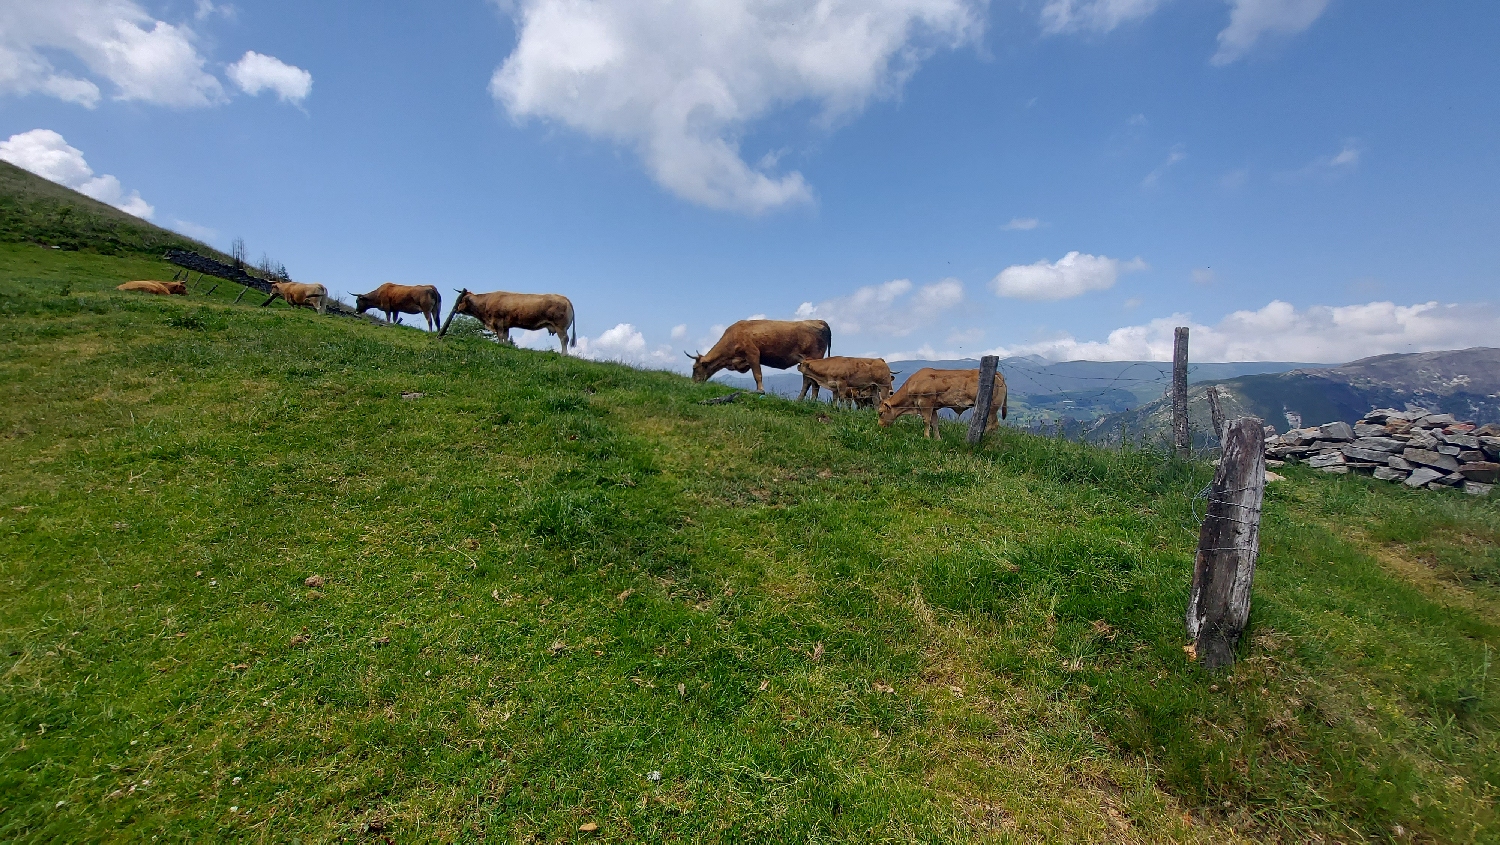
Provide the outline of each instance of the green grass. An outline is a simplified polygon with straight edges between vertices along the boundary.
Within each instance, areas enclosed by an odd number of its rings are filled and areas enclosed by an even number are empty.
[[[971,450],[951,423],[941,444],[924,440],[914,419],[882,431],[870,415],[769,398],[703,407],[724,388],[683,378],[287,309],[230,305],[237,288],[177,299],[115,293],[118,281],[170,275],[161,262],[0,245],[0,840],[259,839],[783,841],[1495,841],[1500,738],[1492,663],[1499,640],[1495,502],[1293,470],[1269,490],[1251,628],[1235,669],[1212,676],[1184,659],[1181,621],[1196,533],[1191,496],[1209,480],[1209,468],[1002,431]]]
[[[31,173],[7,162],[0,161],[0,243],[25,243],[108,255],[160,257],[168,248],[187,249],[223,261],[228,261],[226,256],[195,240],[162,228]]]

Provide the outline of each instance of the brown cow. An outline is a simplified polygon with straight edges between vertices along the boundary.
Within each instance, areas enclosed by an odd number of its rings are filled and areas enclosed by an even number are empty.
[[[880,426],[887,427],[904,414],[918,414],[926,423],[925,436],[940,439],[937,422],[939,409],[949,408],[961,413],[974,407],[979,387],[979,370],[946,370],[923,368],[912,375],[895,394],[880,404],[878,420]],[[995,372],[992,403],[985,427],[986,432],[998,425],[996,417],[1004,418],[1008,414],[1007,389],[1002,373]]]
[[[319,313],[323,313],[326,307],[327,291],[324,285],[289,282],[274,282],[271,286],[271,295],[260,307],[269,306],[278,296],[292,306],[314,307]]]
[[[368,294],[356,295],[356,311],[361,314],[374,307],[383,312],[388,322],[397,322],[400,314],[423,314],[429,330],[438,328],[441,320],[441,298],[437,288],[431,285],[412,286],[384,283]]]
[[[180,282],[166,282],[141,280],[127,282],[117,286],[117,290],[141,292],[157,295],[187,295],[186,285]]]
[[[831,349],[831,330],[826,322],[819,320],[800,321],[742,320],[731,325],[707,354],[687,355],[694,361],[693,378],[695,382],[704,382],[720,370],[726,369],[741,373],[752,372],[758,392],[763,392],[762,366],[778,369],[790,368],[806,360],[825,358]],[[804,399],[810,388],[814,399],[818,398],[819,383],[805,373],[799,399]]]
[[[846,357],[828,357],[820,359],[802,361],[797,366],[798,371],[833,393],[835,406],[847,401],[851,407],[873,407],[891,395],[893,374],[884,359],[873,359]]]
[[[439,336],[444,335],[455,314],[463,313],[474,317],[507,344],[511,344],[510,329],[536,330],[545,329],[560,339],[562,354],[566,355],[569,346],[576,346],[576,335],[569,339],[575,320],[573,305],[567,297],[556,294],[532,294],[497,292],[475,294],[465,289],[458,291],[458,297],[447,321],[439,332]]]

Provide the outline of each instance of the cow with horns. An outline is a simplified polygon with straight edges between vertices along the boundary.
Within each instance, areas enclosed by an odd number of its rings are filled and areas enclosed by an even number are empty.
[[[399,322],[399,314],[422,314],[429,330],[438,328],[441,320],[441,297],[437,287],[430,285],[401,285],[387,282],[369,293],[356,296],[356,311],[361,314],[372,308],[380,310],[388,322]]]
[[[718,372],[726,369],[741,373],[749,371],[753,374],[757,392],[763,392],[762,366],[779,369],[794,367],[806,360],[823,359],[831,350],[831,328],[823,320],[785,321],[755,319],[736,322],[727,329],[717,343],[705,354],[687,354],[693,362],[692,376],[695,382],[704,382]],[[798,398],[803,399],[810,389],[814,399],[818,399],[819,385],[816,379],[804,373],[802,388]]]
[[[574,307],[567,297],[556,294],[530,294],[503,292],[474,293],[462,288],[447,320],[439,331],[439,337],[445,334],[455,315],[462,313],[474,317],[506,344],[511,344],[510,329],[537,330],[546,329],[560,340],[562,354],[566,355],[568,347],[577,345],[576,333],[570,338],[575,322]]]

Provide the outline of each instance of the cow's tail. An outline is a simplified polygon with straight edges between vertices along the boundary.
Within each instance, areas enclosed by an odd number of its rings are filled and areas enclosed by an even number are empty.
[[[440,293],[434,285],[433,291],[434,295],[432,324],[435,328],[441,326],[442,312],[442,298]]]
[[[831,329],[828,324],[824,322],[820,331],[820,336],[824,349],[824,356],[831,356],[831,352],[832,336]]]
[[[568,335],[569,339],[568,344],[571,347],[577,347],[576,320],[576,313],[570,300],[569,302],[569,316]]]
[[[1001,413],[1001,419],[1006,419],[1008,412],[1008,389],[1002,398]]]

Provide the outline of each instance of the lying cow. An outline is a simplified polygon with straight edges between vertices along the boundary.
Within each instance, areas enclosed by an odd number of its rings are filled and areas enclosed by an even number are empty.
[[[835,405],[847,402],[852,407],[873,407],[890,396],[892,392],[893,373],[883,359],[873,359],[846,357],[827,357],[822,359],[804,360],[797,365],[797,369],[806,378],[810,378],[833,395]]]
[[[973,408],[978,400],[979,370],[946,370],[923,368],[912,375],[895,394],[880,404],[878,420],[880,426],[888,427],[899,417],[906,414],[918,414],[926,423],[925,436],[940,439],[937,420],[940,409],[948,408],[960,413]],[[995,372],[992,401],[984,431],[994,428],[998,425],[996,417],[1004,418],[1007,414],[1007,389],[1002,373]]]
[[[439,336],[444,335],[455,314],[463,313],[474,317],[507,344],[511,343],[509,333],[512,328],[527,330],[545,329],[560,339],[562,354],[566,355],[569,346],[576,346],[576,335],[569,339],[575,320],[574,309],[568,297],[556,294],[530,294],[499,292],[476,294],[464,289],[458,292],[458,297],[447,321],[439,332]]]
[[[762,366],[778,369],[790,368],[808,360],[823,359],[831,349],[831,330],[826,322],[819,320],[800,321],[742,320],[731,325],[707,354],[687,355],[694,361],[693,378],[695,382],[704,382],[718,372],[726,369],[741,373],[749,371],[753,374],[757,392],[763,392]],[[800,400],[811,390],[814,400],[818,397],[819,383],[804,372]]]
[[[186,285],[181,282],[164,282],[144,280],[127,282],[117,286],[117,290],[140,292],[158,295],[187,295]]]
[[[324,313],[326,305],[327,291],[324,285],[289,282],[276,282],[271,284],[271,295],[260,307],[269,306],[278,296],[294,307],[313,307],[320,313]]]
[[[361,314],[372,308],[380,310],[388,322],[397,322],[400,314],[423,314],[429,330],[438,328],[441,320],[441,298],[437,288],[431,285],[412,286],[384,283],[368,294],[356,295],[356,311]]]

